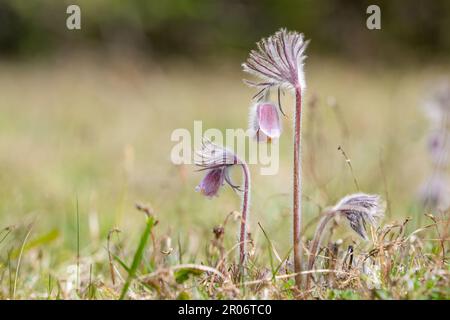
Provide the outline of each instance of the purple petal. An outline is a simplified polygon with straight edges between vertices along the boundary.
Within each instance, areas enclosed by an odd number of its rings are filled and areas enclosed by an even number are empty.
[[[280,138],[281,133],[281,128],[280,121],[277,108],[274,104],[270,103],[263,103],[258,106],[256,112],[257,112],[257,116],[259,128],[259,132],[272,139]]]
[[[201,193],[206,196],[209,197],[217,196],[220,188],[224,183],[224,167],[218,168],[209,170],[200,183],[196,188],[196,191],[202,192]]]

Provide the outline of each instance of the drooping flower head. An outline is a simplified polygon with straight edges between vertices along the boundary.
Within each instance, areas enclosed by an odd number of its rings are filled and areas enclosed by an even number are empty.
[[[263,102],[261,103],[257,103],[252,106],[250,112],[250,119],[249,123],[250,131],[251,136],[255,138],[258,142],[265,141],[269,141],[273,139],[278,139],[281,134],[281,124],[279,116],[278,109],[273,103],[267,102]]]
[[[351,228],[360,236],[367,241],[366,227],[366,223],[375,226],[377,225],[379,220],[384,216],[385,205],[382,201],[380,196],[361,193],[349,195],[343,198],[333,207],[332,211],[341,213],[346,217],[349,222]]]
[[[247,254],[246,253],[247,236],[248,232],[247,226],[249,212],[250,198],[250,172],[248,166],[245,161],[241,160],[236,154],[226,148],[217,145],[206,139],[203,142],[201,150],[196,153],[199,158],[195,159],[196,166],[201,167],[200,171],[205,170],[207,173],[196,189],[206,196],[209,197],[217,196],[220,188],[226,182],[234,191],[238,191],[242,193],[242,202],[241,219],[239,237],[239,266],[242,271]],[[238,165],[242,168],[243,178],[242,190],[239,186],[233,184],[229,175],[229,170],[233,165]]]
[[[234,190],[240,190],[238,186],[233,184],[229,175],[229,170],[231,166],[238,164],[242,164],[242,161],[232,152],[226,148],[217,145],[209,140],[205,139],[202,144],[202,148],[197,153],[198,158],[195,160],[195,164],[200,167],[199,171],[206,171],[206,174],[195,190],[200,192],[204,195],[211,198],[212,197],[217,196],[220,189],[225,183],[229,184]]]
[[[303,90],[305,86],[303,67],[303,62],[305,58],[304,52],[309,41],[304,41],[303,34],[295,32],[290,32],[285,29],[281,29],[270,37],[263,39],[257,43],[258,50],[252,50],[246,63],[243,63],[243,70],[260,78],[262,82],[245,81],[248,85],[258,87],[261,93],[275,86],[287,88],[292,88],[299,87]]]
[[[321,219],[318,225],[312,242],[310,246],[310,255],[308,263],[308,270],[312,270],[319,249],[320,243],[326,226],[336,215],[344,215],[348,221],[352,229],[361,237],[365,240],[367,240],[366,227],[366,222],[373,226],[375,226],[384,215],[385,205],[380,196],[361,193],[355,193],[357,194],[348,195],[343,198],[333,207],[327,210],[325,215]],[[308,290],[312,274],[307,276],[307,282],[306,287]]]
[[[203,194],[208,197],[212,197],[218,194],[220,187],[224,184],[224,180],[225,170],[221,168],[216,168],[214,169],[210,169],[200,183],[196,188],[196,191],[200,191]]]

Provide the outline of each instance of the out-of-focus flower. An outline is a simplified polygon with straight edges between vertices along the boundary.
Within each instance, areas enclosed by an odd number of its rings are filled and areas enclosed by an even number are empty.
[[[305,87],[304,73],[303,70],[304,52],[309,41],[304,41],[303,34],[295,32],[289,32],[285,29],[281,29],[270,37],[263,39],[257,43],[258,50],[252,50],[246,63],[242,65],[244,71],[259,77],[263,81],[259,82],[245,81],[248,85],[258,87],[263,92],[272,87],[276,86],[290,88],[300,87],[303,91]]]
[[[366,227],[366,222],[373,226],[376,226],[378,222],[384,215],[385,206],[381,199],[381,197],[377,195],[372,195],[361,193],[354,194],[350,195],[343,198],[333,207],[332,211],[341,213],[346,217],[349,222],[351,228],[360,236],[364,239],[367,240]]]
[[[231,151],[223,147],[217,145],[208,140],[205,140],[200,151],[197,152],[198,158],[195,162],[197,166],[201,167],[200,171],[206,171],[206,174],[199,184],[196,188],[196,191],[200,192],[204,195],[211,198],[212,197],[217,196],[220,189],[226,182],[235,190],[239,190],[239,186],[233,184],[229,175],[229,170],[231,166],[238,164],[242,164],[241,160]]]
[[[447,79],[445,79],[436,84],[430,91],[426,97],[423,105],[425,111],[432,121],[439,124],[444,120],[448,125],[450,122],[450,81]]]
[[[442,210],[445,210],[450,207],[450,189],[446,178],[437,174],[434,174],[423,184],[419,191],[419,196],[421,203],[424,208],[434,208]]]
[[[433,166],[433,170],[420,188],[418,194],[418,198],[423,207],[427,209],[432,209],[445,210],[450,207],[450,198],[449,194],[450,190],[448,181],[449,181],[447,170],[450,162],[450,85],[449,79],[443,79],[432,87],[423,105],[425,110],[431,121],[431,129],[429,133],[427,147]]]
[[[450,162],[450,133],[445,130],[436,130],[438,131],[431,132],[428,139],[428,143],[427,147],[428,147],[429,154],[434,164],[440,167],[445,166]]]
[[[249,126],[250,126],[251,136],[255,138],[258,142],[263,141],[268,141],[279,138],[281,134],[281,123],[279,118],[278,109],[275,105],[269,102],[264,102],[262,103],[257,103],[251,108]]]

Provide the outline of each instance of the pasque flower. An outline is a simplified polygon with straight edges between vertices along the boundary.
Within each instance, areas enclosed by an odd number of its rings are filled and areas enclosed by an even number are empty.
[[[428,139],[428,150],[432,164],[432,171],[419,190],[419,199],[423,207],[428,210],[432,209],[445,210],[450,206],[448,169],[450,162],[450,82],[447,78],[436,84],[429,92],[424,104],[424,108],[431,120],[431,128]]]
[[[308,265],[308,270],[312,269],[326,225],[339,214],[345,217],[349,223],[350,227],[362,238],[366,241],[368,239],[366,229],[367,224],[374,226],[377,225],[384,215],[385,207],[384,203],[379,195],[373,195],[362,193],[356,193],[343,198],[333,207],[331,209],[327,209],[319,223],[310,247],[310,255]],[[308,275],[306,288],[309,288],[310,275],[309,277]]]
[[[219,191],[220,187],[224,184],[225,174],[227,170],[227,166],[222,168],[216,168],[210,169],[197,187],[196,186],[196,191],[199,191],[206,196],[209,197],[217,196]]]
[[[239,190],[238,186],[233,184],[230,178],[229,173],[230,167],[238,164],[242,164],[242,162],[234,153],[227,149],[217,145],[208,140],[204,140],[201,150],[197,152],[196,165],[200,167],[200,171],[206,171],[206,175],[195,189],[210,198],[218,195],[220,188],[226,183],[231,186],[235,190]]]
[[[385,208],[380,196],[361,193],[357,193],[345,197],[339,201],[330,211],[344,215],[347,219],[351,228],[360,236],[365,240],[367,240],[366,227],[366,222],[374,227],[384,215]]]
[[[243,65],[243,70],[259,78],[259,82],[244,80],[248,85],[259,88],[259,92],[254,97],[260,97],[266,95],[269,90],[273,87],[290,89],[294,90],[296,99],[295,107],[294,128],[293,190],[293,237],[294,269],[297,274],[295,281],[298,288],[300,289],[302,279],[300,274],[301,268],[301,237],[300,233],[301,227],[301,191],[302,187],[301,178],[301,126],[302,104],[302,94],[305,89],[305,83],[303,67],[303,62],[305,58],[304,52],[307,46],[308,42],[304,40],[303,35],[296,32],[289,32],[285,29],[281,29],[273,35],[257,43],[258,50],[252,50],[247,60]]]
[[[195,189],[208,197],[217,196],[220,188],[226,183],[234,190],[242,193],[241,226],[239,235],[240,241],[240,266],[243,266],[246,256],[246,248],[247,224],[249,211],[250,191],[250,174],[248,166],[245,161],[241,160],[234,152],[205,139],[200,150],[197,153],[196,165],[200,167],[200,171],[206,171],[206,175]],[[243,187],[234,184],[231,180],[229,175],[229,171],[232,166],[241,166],[243,173]]]
[[[294,89],[298,87],[305,90],[305,84],[303,68],[304,54],[308,41],[304,41],[303,35],[296,32],[289,32],[285,29],[281,29],[273,35],[257,43],[258,50],[252,50],[246,63],[242,65],[245,72],[250,73],[260,78],[262,82],[256,82],[245,80],[247,84],[257,87],[263,90],[276,86]]]
[[[268,141],[279,138],[281,134],[281,124],[280,120],[277,106],[270,102],[263,102],[261,103],[257,103],[252,106],[250,113],[250,128],[251,134],[258,142],[263,141]]]
[[[450,159],[450,133],[446,128],[442,127],[429,133],[427,148],[432,161],[435,166],[440,168],[444,168],[449,165]]]
[[[427,95],[424,102],[424,109],[432,121],[437,125],[447,125],[450,120],[450,80],[446,79],[443,79],[436,84],[430,91]]]
[[[419,191],[419,198],[422,206],[427,209],[432,209],[445,210],[449,208],[450,204],[450,190],[448,181],[447,177],[443,174],[435,173],[424,182]]]

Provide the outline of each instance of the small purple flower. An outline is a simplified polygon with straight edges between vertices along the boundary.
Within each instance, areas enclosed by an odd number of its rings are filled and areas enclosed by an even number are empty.
[[[200,191],[204,196],[210,197],[217,196],[220,188],[224,183],[224,173],[225,169],[219,168],[215,169],[212,169],[208,171],[208,172],[197,187],[196,186],[196,191]]]
[[[200,171],[205,170],[207,173],[196,189],[209,198],[217,195],[220,187],[227,183],[233,190],[242,192],[241,225],[239,235],[239,244],[240,250],[239,259],[240,269],[242,268],[246,258],[246,239],[248,231],[247,226],[247,217],[249,213],[250,191],[250,172],[247,164],[231,151],[226,148],[216,145],[209,140],[205,139],[202,146],[201,150],[196,153],[198,157],[195,160],[196,165],[201,167]],[[229,169],[236,164],[242,168],[243,176],[243,185],[242,189],[238,186],[233,184],[229,175]]]
[[[239,186],[233,184],[229,175],[229,171],[230,167],[236,164],[242,164],[241,160],[233,153],[227,149],[217,145],[208,140],[205,140],[201,150],[197,154],[199,158],[196,162],[197,167],[198,166],[202,168],[198,171],[207,171],[205,176],[196,188],[196,191],[200,192],[204,195],[211,198],[212,197],[217,196],[220,189],[226,182],[235,190],[239,190]]]
[[[281,123],[279,118],[278,109],[275,105],[269,102],[265,102],[261,103],[258,103],[253,106],[250,113],[250,126],[251,134],[258,142],[263,141],[268,141],[279,138],[281,134]]]

